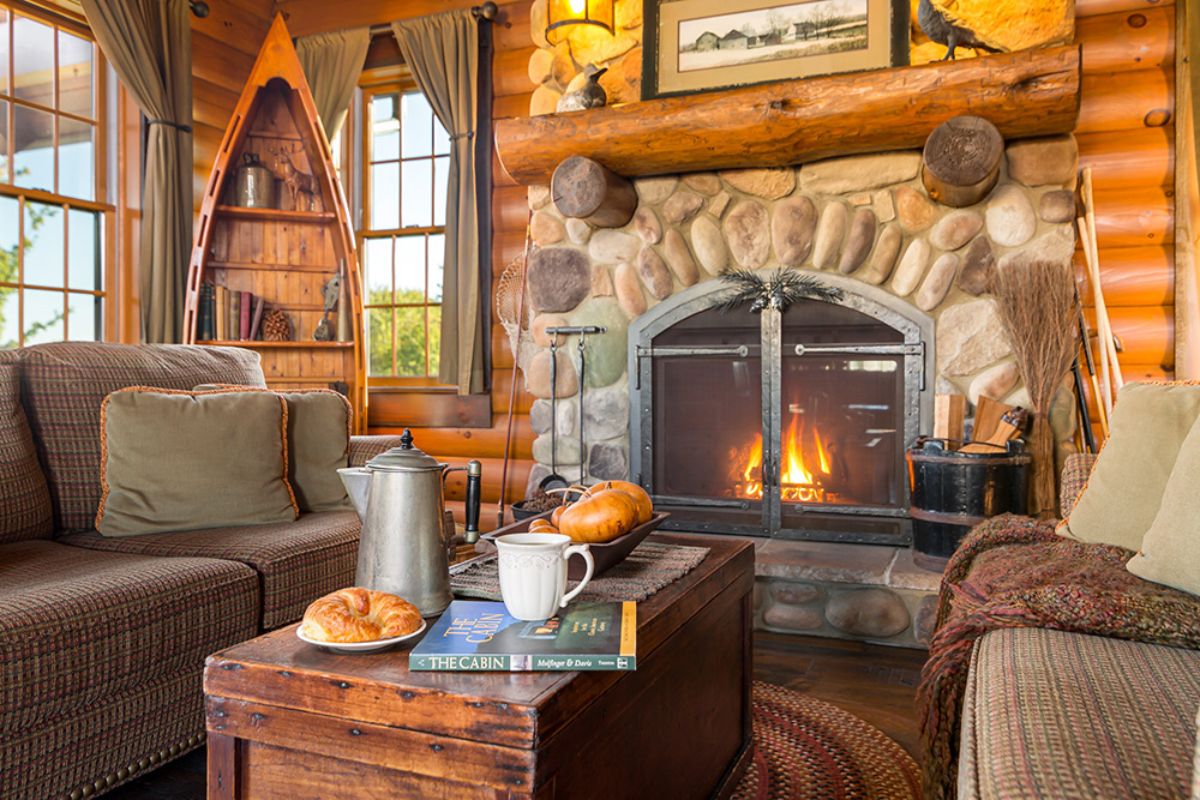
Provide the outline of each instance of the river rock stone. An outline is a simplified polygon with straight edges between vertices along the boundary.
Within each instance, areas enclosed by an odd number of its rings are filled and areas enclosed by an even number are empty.
[[[838,271],[842,274],[850,274],[859,268],[866,259],[874,243],[877,226],[876,218],[872,210],[864,207],[856,210],[851,219],[847,241],[838,265]]]
[[[1025,139],[1010,143],[1006,150],[1008,173],[1011,178],[1031,187],[1053,184],[1069,184],[1075,179],[1078,166],[1078,151],[1076,141],[1072,135],[1035,139]]]
[[[635,318],[646,312],[647,306],[640,279],[638,277],[636,269],[630,263],[623,263],[618,265],[614,273],[614,290],[620,306],[629,318]]]
[[[796,183],[795,173],[790,168],[763,168],[761,169],[744,169],[720,171],[720,177],[731,186],[741,192],[770,200],[777,199],[787,196],[795,189]]]
[[[524,368],[526,391],[536,398],[551,398],[550,364],[551,359],[549,350],[542,350],[529,360]],[[578,390],[578,376],[575,366],[570,357],[565,351],[560,349],[557,355],[557,396],[561,398],[572,397]]]
[[[532,450],[533,457],[536,461],[547,464],[552,463],[552,452],[556,454],[557,465],[560,469],[564,466],[578,466],[582,461],[582,454],[578,438],[573,436],[558,436],[556,444],[551,436],[543,435],[536,438],[533,443]]]
[[[626,369],[628,320],[614,297],[597,297],[585,301],[569,318],[572,326],[596,325],[606,328],[606,333],[585,337],[585,361],[584,381],[587,388],[605,387],[620,379]]]
[[[540,85],[551,79],[555,52],[551,50],[538,48],[533,51],[528,62],[528,76],[533,85]]]
[[[530,207],[535,210],[540,209],[547,205],[550,199],[550,187],[547,185],[530,185],[527,190],[527,196]]]
[[[820,598],[821,592],[819,588],[813,584],[793,582],[777,581],[771,584],[771,595],[775,601],[792,605],[800,605],[812,602]]]
[[[661,241],[663,233],[662,227],[654,211],[650,207],[640,206],[633,216],[632,223],[635,233],[647,244],[657,244]]]
[[[561,436],[569,436],[574,434],[577,415],[577,401],[572,397],[558,400],[557,407],[557,433]],[[535,434],[540,435],[550,433],[552,403],[546,399],[538,399],[533,402],[530,411],[530,418],[531,426]]]
[[[1009,247],[1022,245],[1030,240],[1036,231],[1037,221],[1033,208],[1024,191],[1014,185],[1006,185],[995,190],[989,200],[985,214],[988,234],[996,244]]]
[[[731,195],[726,191],[722,190],[712,197],[707,208],[708,212],[718,219],[722,217],[725,211],[732,199]]]
[[[913,634],[916,641],[927,647],[931,641],[936,626],[937,610],[937,595],[931,595],[922,599],[918,607],[913,624]]]
[[[964,245],[983,228],[983,219],[979,213],[969,210],[955,210],[945,216],[935,224],[929,234],[929,241],[934,247],[946,251],[952,251],[960,248]]]
[[[662,206],[662,213],[665,220],[671,224],[681,224],[692,218],[703,206],[703,197],[687,189],[680,189],[671,195]]]
[[[812,251],[813,239],[818,217],[815,205],[812,200],[801,195],[784,199],[775,204],[772,214],[771,227],[771,237],[778,262],[785,266],[800,266],[806,261]]]
[[[648,246],[643,246],[637,256],[636,264],[639,275],[652,296],[659,300],[669,297],[673,290],[671,275],[663,259],[655,250]]]
[[[913,240],[908,246],[901,258],[892,280],[891,288],[894,293],[900,296],[907,296],[917,287],[924,273],[930,257],[930,247],[924,239],[919,238]]]
[[[823,628],[821,611],[817,608],[790,605],[781,603],[771,605],[763,614],[763,623],[770,627],[788,631],[805,632],[815,631]]]
[[[556,113],[558,104],[562,99],[562,94],[557,90],[545,85],[536,87],[530,98],[530,116],[536,116]]]
[[[575,307],[587,296],[591,283],[590,267],[586,255],[577,250],[561,247],[538,249],[531,255],[527,276],[531,302],[535,310],[543,312],[565,312]]]
[[[846,207],[840,202],[834,201],[826,205],[821,214],[815,236],[813,251],[813,266],[819,269],[830,269],[836,264],[845,236],[848,213]]]
[[[587,392],[584,401],[585,430],[588,437],[598,440],[610,439],[624,435],[628,432],[629,414],[629,392],[627,380],[621,380],[609,386]]]
[[[721,182],[717,175],[713,173],[693,173],[682,176],[683,183],[690,188],[704,195],[709,196],[717,194],[721,189]]]
[[[1038,209],[1038,215],[1044,221],[1050,223],[1069,223],[1075,219],[1076,206],[1074,192],[1067,190],[1054,190],[1044,193],[1039,200]]]
[[[664,238],[663,252],[668,266],[680,284],[684,287],[689,287],[697,283],[700,277],[699,269],[686,242],[681,234],[676,229],[670,228]]]
[[[802,191],[823,194],[841,194],[871,190],[911,180],[917,176],[921,163],[921,155],[917,152],[902,151],[869,155],[862,155],[836,158],[805,164],[800,168],[800,184]]]
[[[538,48],[549,49],[552,48],[544,34],[548,25],[548,0],[533,0],[530,9],[530,31],[533,42]]]
[[[608,267],[604,265],[597,264],[592,267],[591,293],[593,297],[611,297],[614,293],[614,288],[611,274]]]
[[[568,239],[573,243],[579,245],[586,244],[591,235],[592,229],[588,223],[581,219],[575,218],[568,218],[565,223],[565,227]]]
[[[1011,350],[993,300],[984,298],[948,307],[941,312],[936,329],[936,349],[939,372],[948,377],[971,375],[1005,357]]]
[[[756,269],[765,265],[770,255],[770,241],[768,213],[761,203],[753,200],[742,200],[735,205],[724,221],[723,226],[729,250],[738,265],[744,268]]]
[[[588,463],[587,471],[590,477],[597,480],[623,480],[628,478],[629,473],[628,450],[627,445],[622,442],[598,442],[589,446]]]
[[[884,189],[874,193],[872,200],[872,206],[877,217],[880,222],[890,222],[896,218],[896,211],[894,198],[890,190]]]
[[[900,222],[907,231],[914,233],[924,231],[937,220],[938,212],[937,207],[921,192],[909,186],[901,186],[896,191],[895,196],[897,215]]]
[[[530,324],[530,333],[534,343],[543,348],[551,346],[551,338],[546,332],[546,328],[564,326],[568,324],[566,317],[556,314],[538,314]]]
[[[916,304],[921,310],[929,311],[937,307],[945,298],[952,284],[959,267],[959,257],[953,253],[944,253],[936,259],[921,284],[914,299]]]
[[[970,243],[963,255],[963,264],[957,280],[958,287],[969,294],[978,296],[986,292],[990,286],[995,267],[995,257],[990,240],[985,236],[980,236]]]
[[[562,223],[555,217],[546,211],[539,211],[533,214],[530,224],[530,232],[533,242],[540,246],[552,245],[561,241],[565,235],[565,230]]]
[[[845,633],[872,638],[887,638],[904,632],[910,624],[910,615],[900,595],[892,590],[881,588],[867,588],[838,592],[831,597],[825,607],[825,617],[829,624]]]
[[[981,396],[996,400],[1001,400],[1016,387],[1020,377],[1016,362],[1007,361],[984,370],[970,382],[967,396],[970,403],[974,405],[978,403]]]
[[[597,263],[618,263],[635,258],[642,245],[641,240],[632,235],[618,230],[608,229],[600,229],[593,233],[588,244],[588,255]]]
[[[1014,262],[1046,261],[1063,264],[1068,264],[1073,260],[1075,244],[1075,233],[1073,225],[1055,225],[1049,232],[1038,237],[1020,250],[1007,253],[998,261],[997,268],[1004,269]]]
[[[618,0],[615,4],[615,12],[616,24],[622,29],[628,30],[643,26],[643,14],[642,3],[637,0]]]
[[[642,202],[652,204],[659,204],[667,199],[675,189],[679,181],[675,176],[640,177],[634,181],[635,190]]]
[[[867,265],[856,277],[861,280],[872,285],[878,285],[889,279],[899,254],[903,236],[897,224],[888,224],[883,228]]]
[[[709,216],[699,216],[691,226],[691,242],[697,258],[702,267],[711,275],[719,275],[726,266],[728,261],[728,255],[723,237],[716,223]]]
[[[607,71],[599,78],[599,85],[605,90],[607,97],[607,105],[611,106],[640,100],[641,75],[642,71],[642,47],[635,47],[615,61],[609,63]]]

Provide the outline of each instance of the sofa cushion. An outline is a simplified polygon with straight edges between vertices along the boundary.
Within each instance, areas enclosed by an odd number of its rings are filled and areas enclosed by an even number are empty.
[[[1191,790],[1197,706],[1200,701],[1200,652],[1036,628],[993,631],[976,642],[964,701],[959,770],[959,798],[1022,800],[1036,798],[1186,798]]]
[[[265,386],[258,354],[246,349],[167,345],[124,345],[84,342],[42,344],[21,350],[23,403],[38,447],[55,510],[55,524],[59,530],[87,530],[93,526],[101,494],[99,418],[102,400],[114,390],[137,385],[187,390],[200,383],[213,382]]]
[[[257,633],[258,582],[252,569],[236,562],[197,558],[166,559],[81,549],[49,541],[26,541],[0,545],[0,735],[109,698],[146,681],[148,677],[200,665],[209,653]]]
[[[297,522],[144,535],[135,537],[110,538],[93,531],[65,536],[59,541],[82,548],[151,556],[186,556],[227,559],[251,566],[258,572],[262,591],[262,629],[270,629],[299,620],[308,604],[320,596],[354,584],[360,524],[355,512],[321,512],[301,515]]]
[[[45,479],[38,461],[37,454],[20,401],[19,367],[13,363],[0,363],[0,543],[30,539],[49,538],[53,528],[53,512]]]

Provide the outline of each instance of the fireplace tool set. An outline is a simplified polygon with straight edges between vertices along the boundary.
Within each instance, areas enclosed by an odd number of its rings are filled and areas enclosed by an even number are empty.
[[[584,433],[585,423],[585,413],[584,409],[586,378],[586,336],[606,333],[607,329],[603,326],[585,325],[583,326],[556,326],[546,328],[546,332],[551,338],[550,348],[551,458],[551,474],[546,476],[539,485],[543,491],[568,487],[570,483],[558,473],[557,456],[558,417],[557,412],[557,392],[559,336],[578,336],[578,354],[579,362],[578,395],[579,412],[578,433],[580,452],[579,482],[584,483],[586,474],[585,443]]]

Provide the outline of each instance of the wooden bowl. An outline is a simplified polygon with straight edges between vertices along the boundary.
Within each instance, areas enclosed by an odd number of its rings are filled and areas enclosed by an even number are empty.
[[[589,548],[594,564],[594,578],[624,560],[649,534],[660,526],[662,522],[670,516],[669,512],[655,512],[649,521],[606,543],[590,543]],[[531,523],[537,519],[549,518],[553,510],[526,519],[520,520],[480,536],[494,545],[495,537],[509,534],[527,532]],[[581,580],[585,571],[585,565],[581,559],[571,558],[568,563],[568,579],[573,580]]]

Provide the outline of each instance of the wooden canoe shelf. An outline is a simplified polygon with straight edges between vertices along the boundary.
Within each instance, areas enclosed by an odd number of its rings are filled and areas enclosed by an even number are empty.
[[[236,346],[254,349],[271,349],[280,348],[301,349],[354,348],[354,342],[312,341],[276,341],[254,340],[206,340],[194,342],[196,344],[214,346]]]
[[[265,220],[322,223],[336,220],[336,215],[332,212],[300,211],[246,207],[230,205],[218,205],[215,211],[230,217],[251,220]]]
[[[936,125],[958,115],[978,115],[991,121],[1007,139],[1072,132],[1080,106],[1081,51],[1074,45],[910,67],[788,81],[575,112],[496,120],[496,153],[505,171],[519,184],[548,184],[555,167],[570,155],[587,156],[625,177],[753,167],[788,166],[831,157],[920,147]]]

